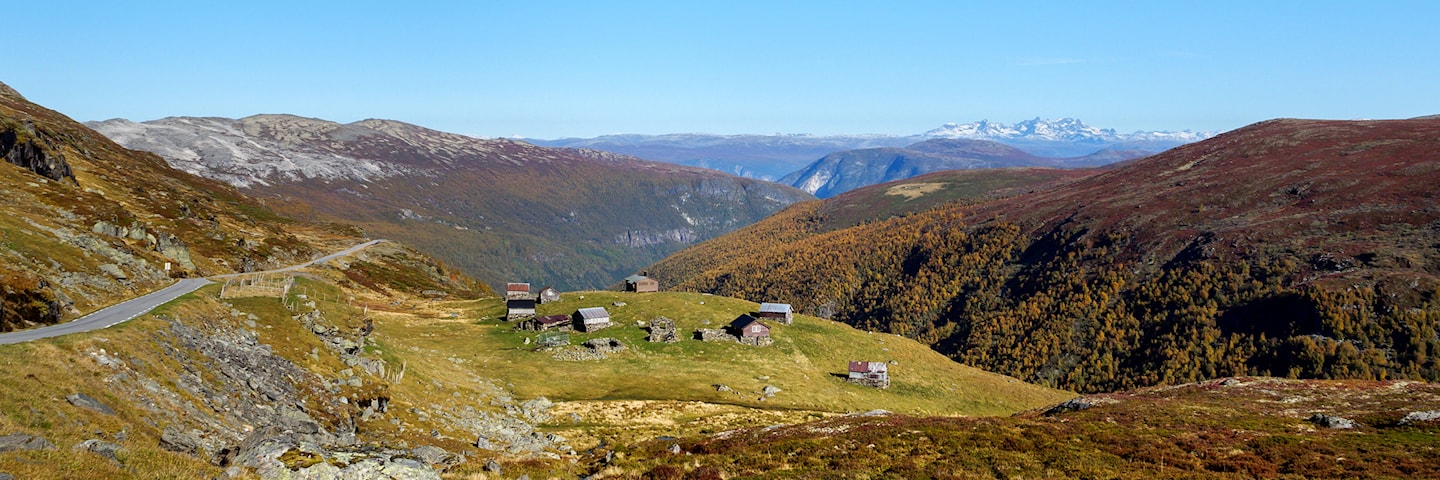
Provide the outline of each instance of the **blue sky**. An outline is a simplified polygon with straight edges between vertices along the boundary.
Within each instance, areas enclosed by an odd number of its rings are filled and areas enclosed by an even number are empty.
[[[918,133],[948,122],[1074,117],[1096,126],[1120,129],[1225,130],[1273,117],[1397,118],[1440,113],[1440,2],[847,2],[598,2],[594,1],[432,2],[79,2],[48,0],[5,5],[3,80],[34,101],[83,121],[118,117],[140,120],[182,115],[239,117],[260,113],[290,113],[344,122],[386,117],[468,135],[548,138],[616,133]]]

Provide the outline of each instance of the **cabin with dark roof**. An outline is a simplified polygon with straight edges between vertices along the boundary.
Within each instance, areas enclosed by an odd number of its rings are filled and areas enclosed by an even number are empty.
[[[574,315],[574,325],[576,329],[585,332],[591,332],[611,326],[610,315],[603,307],[579,308]]]
[[[561,300],[561,296],[559,291],[551,286],[547,286],[537,294],[537,300],[542,304],[553,302]]]
[[[850,361],[849,365],[847,381],[863,385],[879,388],[886,388],[891,384],[888,375],[888,364],[884,362],[860,361]]]
[[[793,323],[793,311],[790,304],[778,303],[762,303],[756,315],[760,318],[778,322],[784,325],[789,325]]]
[[[731,322],[728,333],[735,336],[740,343],[757,346],[767,346],[774,342],[770,335],[771,329],[768,325],[749,315],[740,315],[737,319]]]
[[[632,275],[625,278],[625,291],[634,292],[658,292],[659,288],[657,280],[644,275]]]
[[[530,283],[507,283],[506,288],[506,298],[530,298]]]
[[[573,322],[570,316],[561,314],[563,315],[551,315],[532,318],[521,323],[520,329],[534,331],[573,331]]]
[[[507,321],[511,320],[522,319],[535,316],[536,312],[536,302],[532,299],[526,299],[516,298],[507,300],[506,304],[507,310]]]

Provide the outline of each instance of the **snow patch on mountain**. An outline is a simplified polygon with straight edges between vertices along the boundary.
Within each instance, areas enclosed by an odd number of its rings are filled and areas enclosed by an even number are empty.
[[[1161,141],[1187,143],[1201,140],[1214,136],[1215,132],[1171,131],[1138,131],[1131,133],[1119,133],[1113,129],[1104,129],[1088,125],[1078,119],[1066,118],[1055,120],[1037,118],[1010,124],[991,122],[987,120],[965,124],[949,123],[920,135],[926,138],[960,138],[1002,141],[1009,140],[1036,140],[1090,143],[1112,143]]]

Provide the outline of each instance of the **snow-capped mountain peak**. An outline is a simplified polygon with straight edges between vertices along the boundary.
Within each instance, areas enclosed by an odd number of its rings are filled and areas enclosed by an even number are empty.
[[[1164,131],[1145,132],[1141,131],[1122,135],[1113,129],[1104,129],[1091,126],[1078,119],[1070,118],[1051,120],[1038,118],[1010,124],[993,122],[986,120],[965,124],[947,123],[938,128],[925,132],[921,136],[925,138],[957,138],[995,140],[1036,140],[1092,143],[1162,140],[1185,142],[1193,142],[1214,136],[1209,132],[1194,132],[1187,130],[1178,132]]]

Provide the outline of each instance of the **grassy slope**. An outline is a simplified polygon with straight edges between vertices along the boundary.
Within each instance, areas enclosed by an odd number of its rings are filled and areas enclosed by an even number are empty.
[[[759,407],[840,412],[880,409],[926,415],[984,415],[1007,414],[1069,398],[1065,392],[1035,386],[956,363],[922,345],[899,336],[862,332],[845,325],[800,315],[792,326],[772,324],[776,344],[760,348],[731,343],[706,343],[688,339],[675,344],[653,344],[645,341],[646,332],[635,324],[661,315],[675,320],[682,335],[689,335],[697,328],[718,328],[743,313],[754,311],[759,305],[742,300],[691,293],[642,294],[592,291],[566,294],[564,301],[540,305],[539,314],[569,314],[582,307],[602,306],[611,311],[615,326],[595,333],[572,333],[572,344],[592,338],[609,337],[620,339],[630,350],[601,361],[571,362],[557,360],[525,343],[535,333],[515,331],[510,323],[503,322],[503,303],[497,298],[468,305],[464,317],[487,317],[477,323],[446,322],[379,329],[396,345],[422,345],[465,361],[476,373],[512,383],[518,397],[546,396],[554,400],[689,400]],[[834,375],[845,373],[848,360],[894,360],[891,389],[881,390],[848,384]],[[768,384],[782,389],[781,393],[762,403],[757,392]],[[724,384],[744,394],[718,392],[713,384]]]
[[[699,478],[708,473],[723,478],[1238,478],[1436,478],[1440,467],[1433,459],[1440,436],[1440,423],[1397,425],[1407,412],[1433,407],[1440,398],[1440,385],[1411,382],[1302,381],[1244,377],[1234,386],[1215,381],[1096,396],[1102,403],[1090,409],[1050,416],[1034,412],[1007,418],[848,417],[773,429],[749,429],[712,437],[650,442],[641,448],[625,449],[622,461],[603,470],[602,478]],[[1355,430],[1326,429],[1304,420],[1314,413],[1343,416],[1361,423]],[[689,455],[669,455],[665,449],[677,442]]]

